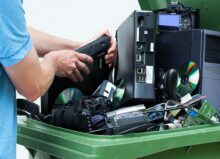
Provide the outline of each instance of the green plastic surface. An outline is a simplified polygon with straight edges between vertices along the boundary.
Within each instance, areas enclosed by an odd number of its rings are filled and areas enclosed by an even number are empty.
[[[183,128],[172,130],[159,131],[155,132],[137,133],[129,134],[125,135],[107,136],[95,135],[78,132],[60,128],[49,125],[29,119],[25,120],[23,119],[18,122],[18,143],[32,150],[31,151],[35,159],[42,158],[50,158],[81,159],[129,159],[144,158],[148,159],[148,155],[151,159],[156,158],[165,158],[162,156],[170,156],[169,158],[174,155],[173,159],[192,159],[190,158],[196,159],[201,157],[186,157],[193,148],[197,148],[197,150],[201,147],[203,151],[193,151],[192,156],[201,156],[200,153],[207,153],[206,157],[209,159],[214,159],[218,156],[220,156],[220,143],[216,143],[220,141],[220,125],[202,125],[189,128]],[[207,157],[210,153],[217,149],[211,157]],[[181,156],[177,155],[180,151]],[[48,156],[46,157],[38,157],[41,156]]]
[[[220,13],[219,7],[220,5],[220,1],[218,0],[177,0],[182,3],[186,6],[189,6],[195,8],[199,8],[200,10],[200,27],[203,28],[207,29],[216,30],[220,31],[220,21],[218,17]],[[141,7],[141,9],[146,10],[151,10],[165,8],[169,4],[171,0],[139,0],[139,3]]]
[[[219,142],[217,143],[211,143],[193,146],[178,148],[162,152],[157,153],[152,155],[147,156],[143,158],[138,158],[141,159],[219,159],[220,153],[219,148],[220,144]],[[34,157],[30,155],[30,159],[60,159],[56,157],[55,157],[41,151],[37,151],[36,149]],[[123,157],[122,159],[124,159]]]

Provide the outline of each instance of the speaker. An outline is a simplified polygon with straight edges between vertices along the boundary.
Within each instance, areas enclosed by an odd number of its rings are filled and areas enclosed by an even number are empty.
[[[219,96],[220,92],[220,32],[215,31],[198,29],[193,30],[172,32],[164,32],[157,35],[156,42],[157,40],[156,49],[156,67],[162,68],[166,70],[173,68],[177,69],[183,64],[187,62],[192,61],[196,63],[200,71],[200,77],[199,82],[193,94],[199,93],[203,95],[207,96],[207,98],[220,114],[220,100]]]
[[[154,48],[155,40],[155,14],[151,12],[143,11],[134,11],[118,28],[116,33],[116,37],[118,45],[118,56],[116,66],[115,80],[123,79],[125,82],[125,93],[121,102],[121,105],[129,105],[148,102],[151,102],[155,100],[155,78],[154,74],[155,56]]]

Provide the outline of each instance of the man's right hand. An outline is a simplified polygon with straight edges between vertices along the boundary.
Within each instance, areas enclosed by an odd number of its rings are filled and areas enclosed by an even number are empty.
[[[34,47],[33,47],[21,61],[14,65],[9,67],[4,67],[8,75],[19,93],[28,99],[28,100],[33,101],[44,94],[48,89],[52,83],[55,75],[62,77],[68,77],[76,82],[84,80],[81,75],[80,72],[89,73],[89,70],[85,63],[92,63],[93,59],[87,55],[78,53],[74,51],[70,50],[53,51],[45,55],[40,64],[37,53]]]
[[[55,67],[56,75],[60,77],[67,77],[71,79],[71,80],[75,82],[79,82],[83,81],[83,76],[82,78],[81,72],[82,72],[89,75],[90,71],[86,64],[91,64],[93,61],[92,57],[88,56],[89,55],[79,53],[75,51],[69,50],[61,50],[59,51],[53,51],[44,56],[46,57],[44,58],[50,58],[48,57],[52,56]]]

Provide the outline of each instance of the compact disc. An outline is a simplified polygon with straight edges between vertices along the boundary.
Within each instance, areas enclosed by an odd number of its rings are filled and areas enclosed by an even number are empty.
[[[199,70],[195,62],[189,61],[191,62],[188,62],[179,67],[178,72],[178,80],[176,88],[178,94],[182,97],[189,93],[191,94],[194,91],[198,84],[200,75]]]
[[[125,92],[125,84],[124,80],[118,80],[116,83],[115,81],[116,85],[116,90],[114,91],[113,102],[113,106],[115,109],[118,108],[123,97]]]
[[[54,106],[61,106],[70,105],[74,105],[74,103],[78,102],[83,96],[82,92],[79,90],[75,88],[68,88],[66,89],[59,94],[56,99],[55,102]]]

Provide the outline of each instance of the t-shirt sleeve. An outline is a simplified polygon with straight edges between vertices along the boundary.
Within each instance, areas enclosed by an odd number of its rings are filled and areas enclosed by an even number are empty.
[[[32,46],[32,41],[28,32],[27,33],[26,22],[24,16],[24,11],[22,5],[22,1],[20,0],[0,0],[0,53],[0,62],[3,66],[8,67],[13,65],[17,63],[23,59],[27,54],[31,48]]]

